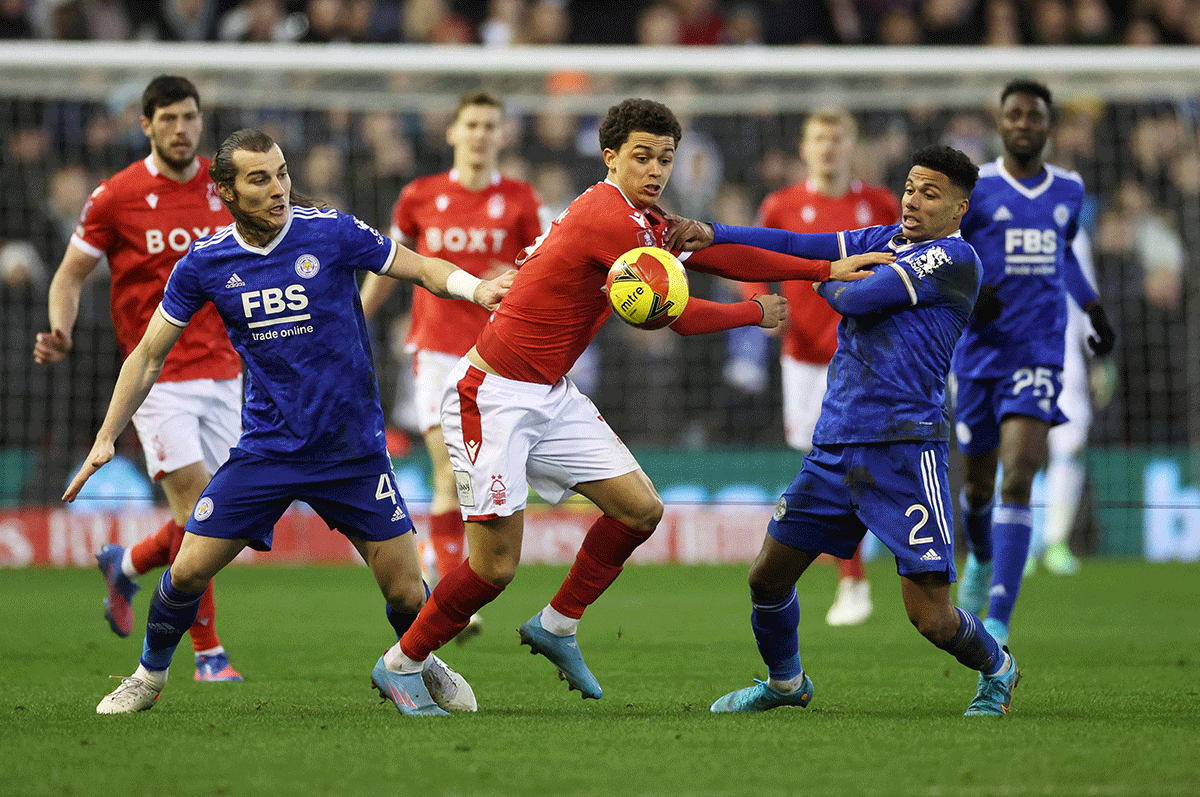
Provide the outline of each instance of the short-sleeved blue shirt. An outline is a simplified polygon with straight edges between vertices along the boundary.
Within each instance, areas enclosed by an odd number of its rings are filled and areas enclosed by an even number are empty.
[[[169,322],[183,327],[207,300],[213,302],[224,321],[231,342],[244,360],[247,377],[239,448],[262,457],[302,461],[327,462],[368,456],[386,450],[384,421],[355,271],[382,271],[391,261],[396,244],[355,217],[328,209],[293,207],[284,229],[264,248],[245,243],[233,224],[195,243],[176,265],[168,281],[160,310]]]

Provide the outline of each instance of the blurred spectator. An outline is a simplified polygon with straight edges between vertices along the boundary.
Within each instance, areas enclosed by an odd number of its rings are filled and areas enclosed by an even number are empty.
[[[961,151],[970,157],[974,163],[983,163],[992,159],[989,144],[992,137],[992,128],[986,124],[980,114],[972,112],[961,112],[951,115],[946,125],[940,142]]]
[[[96,184],[94,177],[82,166],[74,165],[66,165],[55,170],[50,178],[47,205],[58,244],[55,248],[47,251],[47,255],[52,261],[61,257],[80,218],[83,208]]]
[[[919,0],[920,22],[924,32],[923,43],[927,44],[965,46],[982,43],[982,33],[976,19],[976,0]]]
[[[298,40],[303,43],[328,43],[347,40],[348,9],[345,0],[307,0],[305,11],[307,22],[307,30]]]
[[[34,30],[27,15],[30,0],[0,0],[0,40],[28,39],[34,37]]]
[[[556,218],[581,191],[569,171],[562,164],[555,162],[546,162],[534,167],[531,182],[546,208],[551,219]]]
[[[399,41],[399,7],[391,0],[380,2],[373,0],[347,0],[347,16],[345,21],[346,35],[349,41],[357,43],[394,43]]]
[[[907,8],[898,6],[885,13],[876,28],[875,39],[880,45],[897,46],[915,46],[924,42],[920,23],[913,11]]]
[[[486,46],[506,47],[520,42],[526,8],[525,0],[489,0],[487,7],[487,16],[479,28],[479,39]]]
[[[415,177],[415,162],[412,143],[401,133],[397,115],[386,111],[377,111],[364,115],[359,126],[361,145],[354,148],[351,157],[351,172],[353,181],[350,192],[353,198],[352,211],[356,216],[379,228],[388,228],[392,206],[401,189]]]
[[[291,21],[286,13],[282,0],[243,0],[240,4],[221,17],[218,29],[218,36],[221,40],[251,43],[269,43],[293,41],[303,33],[303,19]]]
[[[130,3],[131,15],[135,26],[134,37],[143,40],[176,41],[194,42],[215,40],[217,36],[217,0],[136,0]]]
[[[525,21],[521,39],[522,43],[541,45],[561,45],[569,42],[572,26],[565,0],[531,0],[525,16]]]
[[[1117,286],[1120,360],[1119,370],[1125,383],[1117,388],[1122,410],[1118,435],[1127,443],[1176,445],[1188,442],[1187,394],[1188,334],[1182,309],[1182,273],[1186,255],[1177,229],[1154,205],[1143,187],[1134,179],[1125,179],[1100,218],[1097,234],[1097,271],[1101,281]]]
[[[1106,45],[1115,43],[1117,37],[1114,30],[1112,12],[1106,0],[1074,0],[1072,8],[1072,28],[1071,43],[1083,45]]]
[[[474,32],[467,18],[453,12],[448,0],[408,0],[402,5],[401,18],[402,41],[413,43],[450,44],[466,44],[474,42]]]
[[[1037,45],[1060,46],[1069,44],[1072,36],[1072,23],[1070,11],[1065,0],[1032,0],[1031,43]]]
[[[1015,0],[987,0],[984,11],[985,17],[985,31],[982,42],[985,46],[998,47],[1011,47],[1020,46],[1023,42],[1020,24],[1019,10]]]
[[[760,45],[764,43],[763,23],[762,14],[758,6],[750,2],[739,2],[729,13],[725,28],[725,43],[737,46]]]
[[[644,9],[638,16],[636,26],[636,43],[645,46],[671,46],[680,44],[682,37],[682,24],[680,15],[675,6],[667,2],[656,2]]]
[[[304,156],[300,175],[296,181],[298,191],[309,198],[330,207],[345,210],[349,207],[344,193],[345,181],[345,169],[342,149],[330,144],[316,144],[309,147]]]
[[[1152,0],[1147,4],[1152,10],[1153,20],[1158,29],[1160,41],[1164,44],[1171,45],[1179,45],[1187,43],[1186,31],[1188,27],[1188,18],[1198,13],[1191,0]]]
[[[838,42],[838,36],[829,4],[826,0],[759,0],[765,42],[770,45],[807,44],[833,44]]]
[[[686,45],[717,45],[724,41],[724,20],[716,0],[675,0],[679,10],[680,28],[679,43]]]
[[[1129,21],[1121,38],[1122,43],[1128,46],[1137,46],[1141,47],[1158,45],[1163,42],[1158,27],[1150,17],[1139,14]]]

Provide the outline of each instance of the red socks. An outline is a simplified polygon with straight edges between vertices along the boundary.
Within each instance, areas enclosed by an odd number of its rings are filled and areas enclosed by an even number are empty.
[[[130,549],[131,559],[134,567],[139,574],[144,574],[150,570],[169,565],[182,542],[183,530],[172,518],[154,534],[142,540]]]
[[[468,623],[472,615],[499,595],[502,589],[479,577],[471,568],[468,560],[443,576],[410,628],[400,640],[402,653],[415,661],[423,661],[432,652],[456,636]]]
[[[579,619],[586,608],[594,602],[620,574],[624,564],[635,549],[651,535],[652,531],[637,531],[608,516],[601,516],[588,531],[569,573],[559,591],[550,602],[552,608],[567,617]]]
[[[839,578],[851,578],[858,581],[865,580],[865,570],[862,557],[862,547],[861,543],[850,560],[846,560],[838,559]]]
[[[464,560],[464,546],[465,530],[461,512],[457,509],[429,516],[429,528],[430,542],[434,548],[438,576],[442,577],[457,568]]]

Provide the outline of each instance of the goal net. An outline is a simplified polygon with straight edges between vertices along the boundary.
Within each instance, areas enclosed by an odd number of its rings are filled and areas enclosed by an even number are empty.
[[[982,162],[1000,154],[992,117],[1001,87],[1013,77],[1035,77],[1052,88],[1060,115],[1049,161],[1081,172],[1088,190],[1086,220],[1099,288],[1120,337],[1117,352],[1091,369],[1095,416],[1089,438],[1093,451],[1174,457],[1180,468],[1175,501],[1188,505],[1197,475],[1188,452],[1200,434],[1200,304],[1195,293],[1200,239],[1200,53],[1188,49],[724,48],[538,48],[92,44],[24,42],[0,49],[0,133],[3,349],[0,353],[0,448],[5,462],[0,502],[51,503],[87,449],[105,410],[119,363],[108,314],[108,286],[102,274],[85,289],[72,355],[60,366],[36,367],[29,356],[34,333],[45,328],[45,291],[87,195],[96,183],[149,151],[138,126],[140,90],[157,73],[182,73],[198,84],[205,114],[205,154],[237,127],[260,126],[281,142],[296,188],[385,229],[398,191],[412,178],[449,168],[444,128],[460,93],[485,88],[506,99],[509,131],[503,171],[532,182],[549,208],[558,210],[604,174],[595,132],[607,107],[631,95],[663,100],[681,117],[685,131],[664,206],[683,215],[749,224],[765,194],[804,177],[796,139],[805,112],[832,105],[850,109],[860,122],[859,178],[900,191],[911,150],[929,143],[947,142]],[[775,451],[783,448],[776,339],[757,335],[712,335],[685,339],[665,331],[643,332],[615,323],[607,324],[575,373],[615,430],[638,451]],[[397,295],[374,327],[386,411],[403,428],[408,364],[400,348],[407,304]],[[1119,484],[1142,477],[1126,471],[1130,457],[1096,457],[1091,480]],[[692,290],[710,298],[732,299],[731,286],[699,276]],[[1145,502],[1139,495],[1109,493],[1109,504]],[[121,449],[136,461],[140,449],[126,438]],[[772,475],[767,495],[787,478]],[[731,482],[756,482],[748,473]]]

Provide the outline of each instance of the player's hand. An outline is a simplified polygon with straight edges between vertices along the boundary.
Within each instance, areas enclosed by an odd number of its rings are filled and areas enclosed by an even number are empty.
[[[1116,342],[1116,334],[1108,320],[1102,305],[1097,300],[1089,303],[1085,310],[1091,322],[1095,334],[1088,337],[1087,341],[1092,351],[1095,356],[1103,356],[1111,352]]]
[[[63,502],[73,502],[88,479],[102,466],[113,458],[115,452],[113,442],[97,438],[87,458],[68,486],[62,497]]]
[[[889,264],[895,260],[894,254],[890,252],[868,252],[850,256],[830,263],[830,281],[851,281],[864,278],[875,273],[868,266]]]
[[[714,233],[712,226],[706,223],[682,217],[672,214],[666,214],[666,220],[670,226],[664,238],[664,245],[666,249],[673,251],[695,251],[705,248],[713,243]]]
[[[51,332],[43,332],[36,335],[35,345],[33,350],[35,362],[39,364],[52,364],[61,360],[72,350],[73,344],[69,331],[55,330]]]
[[[999,298],[997,286],[987,285],[981,285],[978,297],[972,313],[974,320],[978,323],[985,324],[990,323],[998,319],[1005,305]]]
[[[759,304],[763,312],[763,317],[758,326],[767,329],[774,329],[786,321],[788,314],[788,308],[786,300],[783,296],[771,294],[754,297],[753,301]]]
[[[511,268],[494,278],[482,281],[476,288],[473,296],[474,302],[493,312],[499,305],[504,296],[509,292],[518,270]]]

